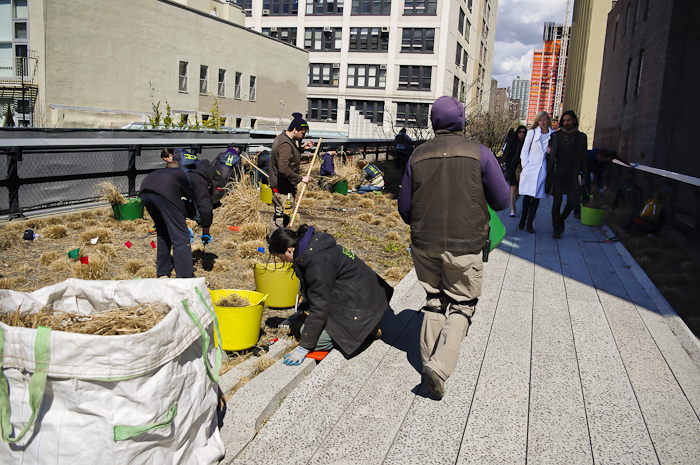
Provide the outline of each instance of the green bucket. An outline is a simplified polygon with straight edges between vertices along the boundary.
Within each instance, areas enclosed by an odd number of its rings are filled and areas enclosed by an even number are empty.
[[[583,225],[594,226],[600,226],[602,225],[605,209],[601,209],[591,208],[585,206],[581,206],[581,222]]]
[[[129,199],[126,204],[118,205],[112,205],[113,210],[115,219],[119,221],[126,220],[132,220],[140,218],[143,218],[144,207],[140,199]]]
[[[338,193],[343,195],[347,195],[348,189],[348,184],[347,180],[343,180],[338,182],[333,185],[333,192]]]
[[[500,219],[494,211],[489,207],[488,208],[490,217],[489,222],[489,238],[491,242],[490,250],[492,250],[498,246],[504,238],[506,234],[506,229],[504,225]]]

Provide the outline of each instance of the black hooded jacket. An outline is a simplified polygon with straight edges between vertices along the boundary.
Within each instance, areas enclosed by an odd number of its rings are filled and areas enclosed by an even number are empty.
[[[352,252],[338,244],[332,235],[314,231],[310,228],[301,244],[309,243],[304,249],[295,251],[294,269],[301,282],[302,295],[310,306],[300,343],[301,347],[313,352],[323,328],[327,331],[334,343],[344,354],[349,355],[355,352],[380,321],[388,305],[394,290],[367,265]]]

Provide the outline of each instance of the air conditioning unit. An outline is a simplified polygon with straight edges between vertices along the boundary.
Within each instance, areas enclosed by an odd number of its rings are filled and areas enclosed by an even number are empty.
[[[333,69],[338,69],[340,68],[340,64],[338,63],[333,63],[332,65]]]
[[[268,9],[263,9],[262,11],[262,15],[265,16],[269,15],[270,14],[270,10]]]
[[[379,67],[380,70],[385,70],[387,69],[387,65],[385,64],[380,64]]]
[[[330,27],[325,27],[323,28],[324,32],[332,32],[332,28]]]
[[[382,27],[381,30],[383,32],[389,32],[389,27]]]
[[[276,27],[270,27],[270,32],[277,32],[278,30],[278,28]]]

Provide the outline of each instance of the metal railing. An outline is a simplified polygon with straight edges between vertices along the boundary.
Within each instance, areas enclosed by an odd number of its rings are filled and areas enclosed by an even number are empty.
[[[0,57],[0,84],[37,85],[37,75],[36,70],[38,62],[37,58],[29,57]]]
[[[77,139],[56,137],[34,138],[8,138],[6,131],[0,131],[0,215],[6,215],[10,218],[22,217],[25,212],[96,201],[102,194],[98,184],[104,181],[112,182],[124,195],[133,196],[138,194],[141,180],[149,173],[164,166],[159,154],[164,147],[183,147],[198,155],[202,159],[212,160],[230,145],[241,146],[247,153],[250,147],[265,146],[269,149],[272,143],[272,139],[239,139],[180,134],[167,137],[134,137],[110,139],[86,138]],[[371,161],[388,159],[393,152],[393,140],[323,139],[322,143],[325,148],[332,143],[338,143],[348,155],[360,155]]]

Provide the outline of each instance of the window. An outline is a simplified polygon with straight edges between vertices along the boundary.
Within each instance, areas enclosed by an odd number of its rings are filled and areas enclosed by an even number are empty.
[[[298,15],[298,0],[263,0],[263,14],[267,11],[269,15]]]
[[[437,0],[405,0],[404,9],[404,15],[436,15]]]
[[[637,74],[637,79],[635,89],[635,95],[638,95],[640,90],[642,76],[643,66],[644,53],[644,49],[643,47],[640,49],[640,53]]]
[[[402,32],[402,40],[401,53],[433,53],[435,34],[435,29],[411,28],[404,28]]]
[[[376,88],[382,89],[385,88],[386,82],[386,65],[348,65],[347,87]]]
[[[467,18],[465,26],[464,36],[468,44],[470,42],[471,26],[471,24],[469,20]]]
[[[187,92],[188,78],[188,62],[180,61],[179,64],[179,92]]]
[[[458,98],[459,96],[460,80],[457,76],[453,76],[453,86],[452,97],[454,98]]]
[[[467,67],[468,63],[468,54],[466,50],[463,51],[462,70],[466,72]]]
[[[306,0],[306,15],[342,15],[343,12],[344,0]]]
[[[400,68],[398,89],[402,90],[430,90],[431,84],[431,76],[432,68],[429,66],[409,66],[402,65]]]
[[[234,3],[239,6],[244,10],[247,17],[251,17],[252,15],[252,0],[234,0],[233,4]]]
[[[266,28],[262,28],[262,33],[269,36],[277,39],[283,42],[291,44],[296,46],[297,36],[297,28],[268,27]]]
[[[256,80],[257,82],[256,76],[250,76],[249,85],[249,92],[248,96],[250,101],[255,101],[256,99]]]
[[[239,99],[241,99],[242,91],[242,73],[238,72],[235,73],[234,94],[234,98]]]
[[[336,65],[328,63],[309,63],[308,86],[325,86],[338,87],[339,83],[339,65]]]
[[[420,128],[427,128],[428,124],[429,104],[411,103],[406,102],[406,103],[399,102],[397,105],[397,110],[396,125],[400,127],[402,126]]]
[[[199,93],[202,94],[206,94],[208,90],[207,88],[208,80],[208,66],[202,65],[200,67],[200,80]]]
[[[218,96],[221,97],[225,97],[225,82],[226,70],[222,69],[219,69],[218,76]]]
[[[313,99],[309,98],[307,101],[307,120],[312,121],[333,122],[337,121],[337,99]]]
[[[326,28],[305,28],[305,34],[304,47],[306,50],[321,51],[339,51],[341,47],[342,32],[342,28]]]
[[[389,36],[388,31],[383,31],[384,28],[350,28],[350,34],[349,51],[359,51],[382,52],[388,51],[388,42]]]
[[[28,38],[27,33],[27,23],[25,22],[15,22],[14,25],[14,39],[26,39]]]
[[[468,8],[471,14],[472,11],[472,0],[467,0],[467,1]]]
[[[458,42],[456,48],[455,64],[458,66],[460,66],[462,57],[462,47]]]
[[[14,0],[14,19],[28,19],[28,0]]]
[[[460,8],[459,12],[458,21],[458,30],[461,35],[463,32],[465,18],[465,14],[463,10]]]
[[[378,101],[346,100],[345,124],[348,124],[350,119],[350,110],[352,106],[366,119],[375,124],[383,125],[384,107],[384,101]]]
[[[389,15],[391,11],[391,0],[352,0],[352,9],[351,11],[352,15]]]

